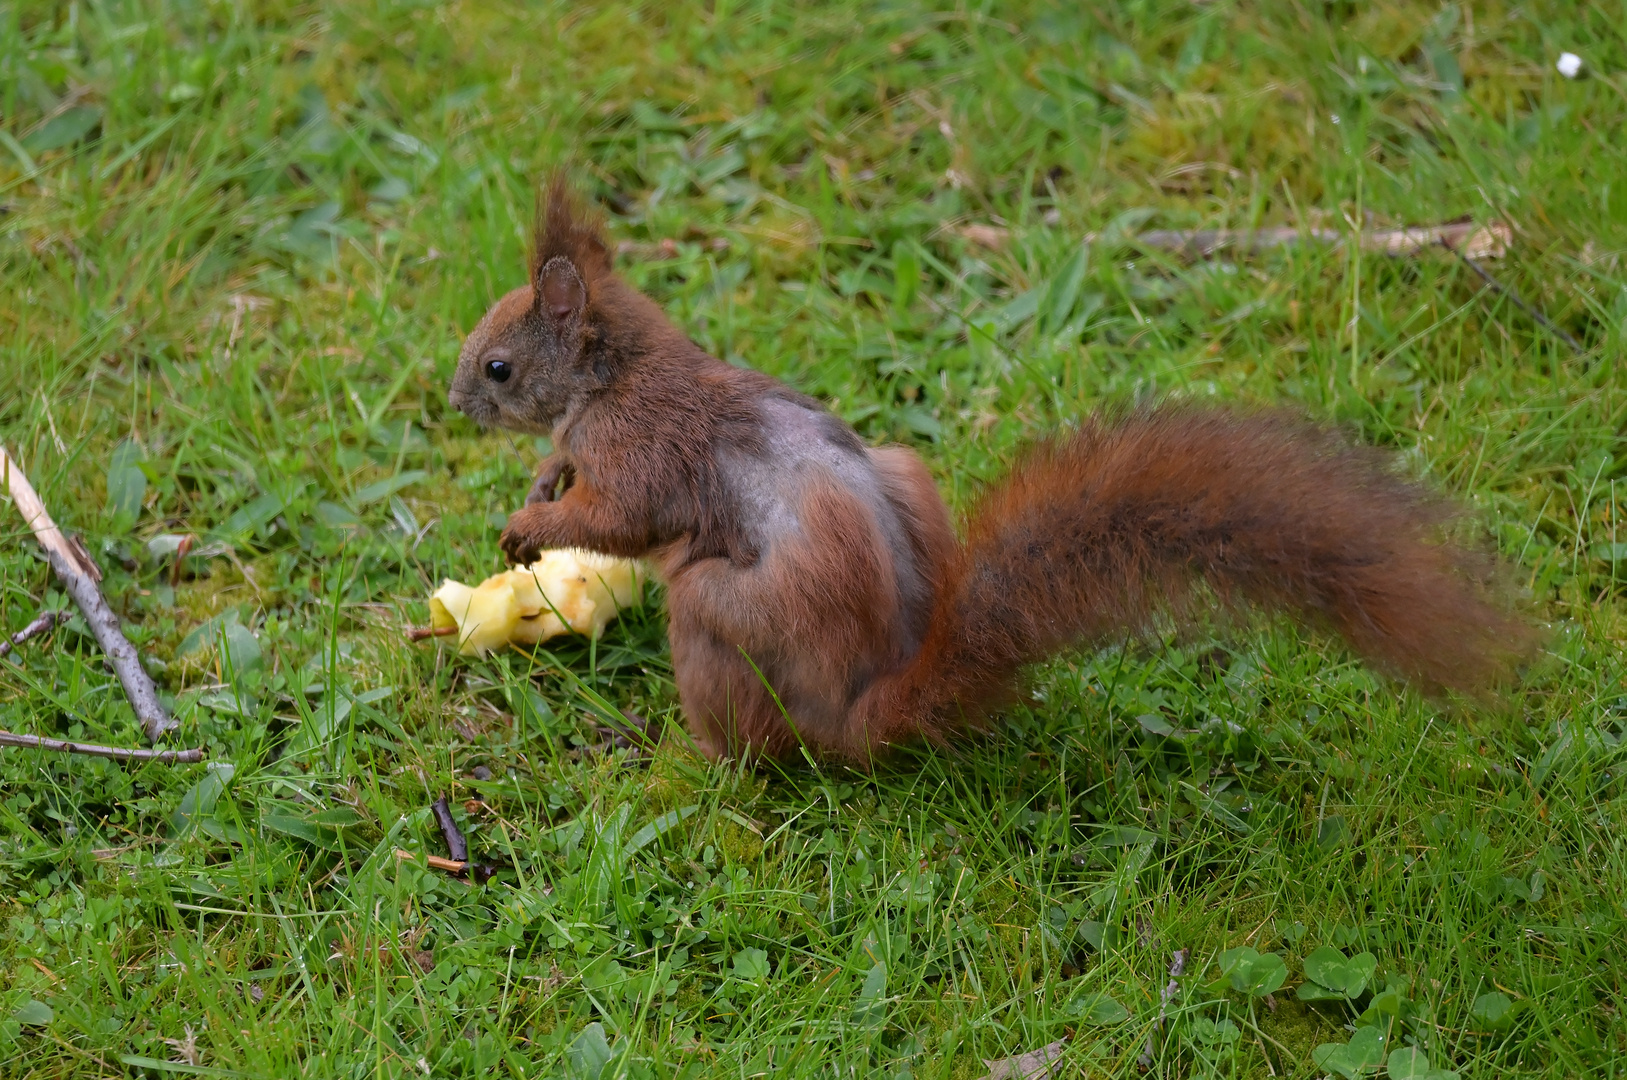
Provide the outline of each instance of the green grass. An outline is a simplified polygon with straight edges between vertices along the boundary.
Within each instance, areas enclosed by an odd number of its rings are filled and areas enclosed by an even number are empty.
[[[1154,1076],[1318,1076],[1315,1049],[1373,1027],[1464,1077],[1617,1075],[1627,1044],[1624,605],[1627,381],[1617,362],[1627,330],[1627,48],[1611,5],[1128,1],[1120,5],[508,4],[46,3],[0,4],[0,436],[107,572],[104,584],[208,765],[172,767],[0,750],[0,1072],[7,1076],[587,1076],[605,1076],[983,1075],[981,1062],[1066,1039],[1067,1075],[1135,1075],[1145,1046]],[[706,346],[823,396],[867,438],[914,443],[958,504],[1021,442],[1105,402],[1170,395],[1287,404],[1348,427],[1472,503],[1551,630],[1547,653],[1500,710],[1427,702],[1366,672],[1335,646],[1277,624],[1057,659],[996,734],[957,753],[909,752],[874,775],[708,766],[683,748],[657,594],[592,646],[474,661],[401,638],[442,576],[476,580],[500,566],[495,540],[545,445],[475,431],[444,400],[462,332],[521,275],[534,190],[567,157],[630,250],[625,269]],[[1587,346],[1578,355],[1443,252],[1400,261],[1323,248],[1186,265],[1127,244],[1134,229],[1439,221],[1508,220],[1516,240],[1494,273]],[[0,665],[0,727],[135,746],[141,731],[77,620]],[[0,559],[0,624],[12,631],[64,597],[10,509]],[[443,853],[428,805],[445,793],[494,880],[480,888],[395,860],[394,849]],[[1372,954],[1377,971],[1353,1001],[1301,1002],[1306,957],[1321,946]],[[671,726],[653,758],[596,749],[599,698]],[[1230,952],[1244,946],[1283,958],[1287,984],[1266,1001]],[[200,538],[173,588],[164,535]],[[1008,228],[999,250],[968,242],[966,223]],[[1588,61],[1576,82],[1552,70],[1564,48]],[[1172,950],[1192,957],[1163,1005]]]

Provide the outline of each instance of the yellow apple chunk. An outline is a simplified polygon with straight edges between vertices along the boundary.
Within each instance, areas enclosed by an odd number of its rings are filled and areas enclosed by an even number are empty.
[[[456,628],[460,654],[480,656],[508,645],[534,645],[568,631],[599,637],[608,622],[633,601],[638,585],[638,567],[633,561],[566,549],[545,551],[535,563],[496,574],[474,587],[447,579],[429,600],[432,628]]]

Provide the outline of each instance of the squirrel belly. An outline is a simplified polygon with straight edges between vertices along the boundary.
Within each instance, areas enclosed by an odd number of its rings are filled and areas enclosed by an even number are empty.
[[[537,234],[529,283],[496,303],[465,341],[451,389],[451,403],[481,423],[552,433],[555,451],[499,541],[510,560],[529,564],[543,548],[570,547],[655,560],[666,583],[672,656],[681,703],[698,744],[710,757],[810,753],[862,763],[908,740],[950,741],[1010,700],[1023,668],[1063,650],[1127,637],[1161,614],[1182,624],[1213,605],[1278,612],[1336,634],[1374,666],[1428,689],[1485,690],[1504,678],[1535,644],[1535,632],[1499,599],[1494,557],[1444,536],[1459,509],[1427,487],[1398,477],[1384,455],[1282,414],[1171,406],[1087,418],[1078,429],[1033,446],[972,508],[960,539],[922,461],[905,447],[867,447],[844,422],[774,379],[715,360],[674,327],[655,304],[615,275],[601,228],[556,180]]]

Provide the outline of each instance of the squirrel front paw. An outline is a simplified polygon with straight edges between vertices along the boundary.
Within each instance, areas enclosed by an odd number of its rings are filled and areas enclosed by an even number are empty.
[[[543,507],[528,505],[510,516],[508,523],[499,540],[499,545],[509,563],[522,566],[529,565],[537,560],[544,545],[538,537],[539,512]]]

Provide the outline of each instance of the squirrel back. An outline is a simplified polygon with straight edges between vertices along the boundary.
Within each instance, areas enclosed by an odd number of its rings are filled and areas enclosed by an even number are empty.
[[[775,380],[713,359],[668,321],[657,306],[614,274],[600,227],[556,180],[543,216],[528,284],[501,299],[467,338],[453,383],[452,402],[480,422],[552,434],[555,447],[523,508],[512,515],[500,543],[512,561],[528,563],[544,548],[571,547],[654,560],[666,586],[675,681],[697,742],[709,756],[823,754],[865,764],[889,745],[924,738],[945,743],[1011,698],[1023,667],[1067,648],[1104,643],[1142,630],[1159,614],[1187,623],[1208,607],[1269,609],[1336,633],[1373,665],[1429,689],[1481,690],[1501,680],[1534,646],[1534,632],[1498,598],[1494,558],[1445,535],[1459,510],[1427,487],[1398,477],[1380,452],[1348,445],[1325,429],[1281,414],[1171,405],[1086,419],[1078,430],[1037,444],[975,504],[960,540],[924,465],[905,447],[867,447],[845,423]]]

